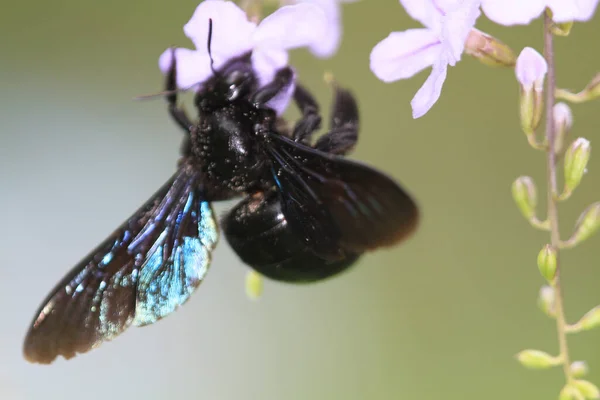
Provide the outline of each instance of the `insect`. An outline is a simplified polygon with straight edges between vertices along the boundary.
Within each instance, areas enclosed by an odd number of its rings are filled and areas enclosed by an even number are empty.
[[[336,86],[329,131],[313,142],[312,136],[321,126],[318,104],[306,89],[297,84],[293,98],[303,115],[293,128],[287,128],[266,103],[293,85],[294,73],[289,67],[279,70],[270,84],[259,89],[249,53],[229,61],[210,78],[195,95],[194,104],[198,111],[198,121],[192,121],[177,104],[175,56],[166,79],[166,98],[170,115],[185,133],[177,172],[131,217],[68,273],[43,302],[32,322],[24,344],[24,355],[31,362],[50,363],[59,355],[69,359],[117,336],[130,326],[145,326],[163,318],[185,302],[205,277],[220,232],[210,203],[244,196],[242,200],[222,218],[221,225],[225,238],[243,262],[271,279],[295,283],[319,281],[347,269],[366,251],[398,243],[412,233],[417,225],[418,209],[411,197],[393,180],[372,168],[344,158],[357,142],[359,123],[357,105],[350,92]]]

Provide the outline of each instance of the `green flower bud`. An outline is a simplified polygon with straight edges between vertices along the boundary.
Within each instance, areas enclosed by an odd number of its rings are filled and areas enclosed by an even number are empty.
[[[560,102],[555,104],[553,108],[554,124],[556,131],[555,137],[554,146],[555,153],[559,153],[563,148],[565,139],[570,132],[573,124],[573,118],[571,110],[567,104],[562,102]]]
[[[579,217],[575,225],[574,233],[567,243],[568,247],[573,247],[585,240],[595,233],[600,227],[600,202],[596,202],[586,208]]]
[[[600,96],[600,73],[597,73],[583,90],[582,93],[583,93],[586,100],[591,100],[596,98]]]
[[[525,176],[521,176],[515,180],[512,186],[512,192],[513,198],[524,217],[529,220],[535,217],[537,204],[537,193],[535,185],[531,177]]]
[[[520,95],[520,117],[522,130],[528,136],[533,135],[540,123],[543,111],[543,94],[542,90],[531,90],[533,89],[526,90],[522,89]]]
[[[544,285],[540,290],[538,298],[538,305],[543,312],[550,317],[553,318],[555,317],[555,293],[554,289],[550,286]]]
[[[485,65],[493,66],[514,67],[516,62],[516,57],[511,48],[499,40],[485,33],[473,28],[468,35],[465,44],[465,52],[470,55],[476,58]]]
[[[560,36],[567,36],[569,35],[573,25],[573,21],[569,21],[571,22],[559,23],[553,23],[550,28],[551,32],[555,35]]]
[[[591,148],[590,143],[586,138],[577,138],[567,150],[565,154],[564,165],[564,169],[565,187],[564,192],[567,194],[571,193],[580,183],[583,176],[586,170],[586,167],[590,157]]]
[[[263,280],[260,274],[253,270],[250,270],[246,275],[246,293],[249,298],[253,300],[257,300],[262,294],[263,290]]]
[[[571,91],[564,89],[556,89],[555,95],[559,99],[563,99],[573,103],[582,103],[593,100],[598,97],[600,97],[600,73],[597,73],[583,90],[577,93],[572,93]]]
[[[558,357],[554,357],[540,350],[536,350],[528,349],[529,350],[524,350],[517,354],[517,358],[520,363],[524,366],[528,368],[535,369],[543,369],[548,368],[559,365],[561,361]]]
[[[577,388],[580,393],[587,399],[596,399],[600,398],[600,392],[598,388],[592,383],[588,381],[584,380],[574,380],[572,383],[573,386]]]
[[[560,393],[559,398],[559,400],[585,400],[585,398],[581,392],[575,387],[573,385],[567,384],[569,385],[564,386]]]
[[[583,330],[590,330],[599,326],[600,326],[600,306],[596,306],[585,314],[578,322],[577,325]]]
[[[587,365],[585,361],[575,361],[571,364],[570,369],[571,373],[573,377],[578,378],[582,377],[588,374],[589,370]]]
[[[556,250],[550,245],[548,244],[539,252],[537,260],[538,267],[541,274],[547,281],[552,282],[556,274],[557,264],[557,254]]]

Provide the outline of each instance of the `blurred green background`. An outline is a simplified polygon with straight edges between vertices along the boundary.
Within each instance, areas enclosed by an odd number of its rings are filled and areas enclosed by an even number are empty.
[[[326,69],[359,96],[363,127],[354,157],[374,165],[399,179],[420,202],[423,218],[418,234],[402,246],[369,254],[349,273],[320,284],[297,287],[268,281],[259,303],[247,300],[244,290],[245,268],[222,239],[207,279],[185,307],[152,327],[131,329],[116,340],[66,363],[62,358],[49,367],[27,364],[21,356],[22,339],[39,303],[60,277],[155,191],[174,171],[182,134],[167,116],[163,100],[135,102],[132,97],[161,90],[162,82],[156,59],[168,45],[192,46],[181,31],[197,5],[197,0],[163,1],[91,1],[61,0],[3,4],[0,20],[0,255],[0,398],[5,399],[162,399],[166,398],[291,400],[352,399],[556,399],[563,382],[562,371],[527,371],[512,358],[520,349],[533,347],[557,353],[555,325],[536,308],[536,296],[543,282],[535,266],[536,254],[549,235],[529,228],[512,202],[509,186],[518,175],[532,175],[544,191],[545,158],[528,147],[517,120],[517,87],[513,71],[486,67],[466,56],[449,72],[440,101],[423,119],[412,120],[408,103],[429,72],[390,85],[379,82],[369,70],[368,56],[373,46],[391,31],[417,27],[395,0],[364,1],[344,6],[345,35],[339,52],[332,60],[318,60],[302,49],[291,56],[303,82],[315,93],[327,114],[331,93],[322,78]],[[598,15],[592,22],[576,25],[570,37],[555,39],[559,86],[580,90],[600,67]],[[597,236],[563,256],[567,317],[572,321],[600,302]],[[600,199],[599,155],[593,156],[582,187],[560,210],[563,237],[567,237],[578,214],[587,204]],[[541,22],[510,29],[494,25],[481,16],[477,26],[518,50],[527,45],[542,50]],[[600,383],[600,331],[573,336],[569,341],[573,359],[586,359],[591,366],[590,380]],[[586,137],[596,144],[599,102],[574,107],[574,136]]]

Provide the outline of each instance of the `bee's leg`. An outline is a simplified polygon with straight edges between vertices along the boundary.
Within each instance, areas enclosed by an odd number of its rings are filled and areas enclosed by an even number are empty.
[[[319,113],[319,107],[316,101],[309,91],[298,83],[294,92],[294,101],[302,113],[302,117],[296,124],[293,131],[292,137],[295,141],[310,145],[312,134],[321,127],[321,117]]]
[[[168,71],[167,70],[165,89],[169,93],[165,96],[168,104],[168,109],[169,113],[176,123],[183,128],[186,132],[190,132],[193,125],[194,125],[183,108],[177,105],[176,66],[175,49],[171,48],[171,64]]]
[[[250,101],[257,107],[261,107],[267,105],[271,100],[275,100],[278,95],[283,94],[291,88],[294,83],[294,73],[292,69],[288,67],[278,70],[274,77],[273,81],[264,86],[259,89],[251,96]]]
[[[321,137],[316,143],[314,148],[329,153],[342,155],[346,154],[352,150],[356,143],[358,138],[359,120],[358,108],[353,95],[347,90],[340,88],[334,85],[335,95],[334,102],[332,106],[332,113],[330,123],[330,131]]]

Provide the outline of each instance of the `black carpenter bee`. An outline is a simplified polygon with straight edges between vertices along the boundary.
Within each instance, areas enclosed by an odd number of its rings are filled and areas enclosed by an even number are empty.
[[[142,326],[156,322],[182,305],[205,277],[219,233],[211,202],[245,196],[220,222],[225,237],[242,261],[263,275],[275,280],[297,283],[320,281],[349,268],[364,252],[399,243],[415,230],[419,210],[409,195],[389,177],[365,165],[343,158],[356,144],[358,133],[358,112],[355,100],[349,92],[336,86],[329,131],[313,143],[312,136],[320,127],[319,107],[309,92],[297,84],[293,98],[303,116],[289,130],[266,103],[293,84],[294,74],[290,68],[280,69],[270,84],[259,89],[250,59],[250,53],[230,61],[205,82],[195,96],[194,103],[198,111],[198,122],[192,121],[177,104],[175,58],[166,79],[167,101],[170,115],[186,133],[176,173],[130,218],[68,273],[44,301],[33,320],[24,344],[24,355],[31,362],[50,363],[59,355],[69,358],[89,350],[118,335],[131,325]]]

